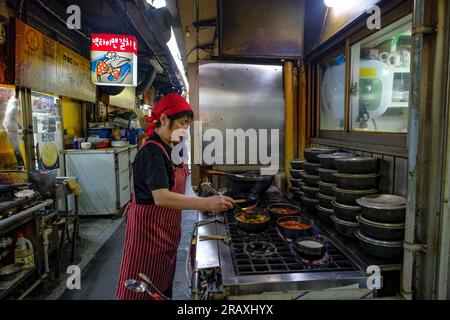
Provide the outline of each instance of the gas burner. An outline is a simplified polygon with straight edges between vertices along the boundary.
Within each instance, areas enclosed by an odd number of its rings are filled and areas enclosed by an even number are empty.
[[[248,254],[250,256],[254,258],[266,258],[271,256],[277,252],[277,249],[275,245],[271,243],[264,241],[252,241],[244,244],[244,252]]]

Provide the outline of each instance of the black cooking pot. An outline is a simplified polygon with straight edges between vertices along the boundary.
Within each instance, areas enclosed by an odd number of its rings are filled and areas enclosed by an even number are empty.
[[[368,195],[356,200],[358,204],[362,207],[362,215],[363,217],[372,221],[391,223],[400,223],[405,221],[406,207],[406,198],[400,196],[385,194],[376,194],[374,195]]]
[[[320,193],[321,193],[328,196],[334,196],[333,187],[334,189],[337,185],[337,184],[322,182],[324,181],[319,181],[318,186],[319,184]]]
[[[335,187],[332,189],[336,199],[336,201],[342,204],[353,206],[357,206],[356,200],[361,197],[372,194],[374,194],[378,193],[378,189],[362,190],[352,190],[342,189]]]
[[[269,205],[266,209],[270,216],[272,221],[277,221],[280,217],[296,216],[301,212],[300,208],[294,205],[287,203],[276,203]],[[280,209],[287,209],[293,211],[292,213],[283,213],[275,211],[277,208]]]
[[[303,196],[302,198],[301,196],[302,203],[309,213],[314,214],[316,211],[316,205],[319,204],[319,200],[315,199],[312,199],[305,196]]]
[[[299,179],[291,178],[290,181],[292,186],[299,188],[304,184],[304,183],[303,179]]]
[[[398,259],[400,262],[403,252],[403,246],[402,241],[382,241],[371,238],[363,234],[359,230],[354,234],[358,240],[361,247],[367,254],[386,259]]]
[[[261,175],[259,171],[252,171],[244,173],[236,173],[239,177],[232,174],[226,176],[230,185],[231,191],[237,193],[245,193],[254,195],[259,196],[266,192],[272,184],[274,179],[274,175]],[[244,177],[239,176],[241,175]]]
[[[237,205],[241,208],[246,208],[254,206],[257,202],[258,200],[257,196],[253,194],[241,193],[237,193],[230,191],[228,191],[223,194],[234,199],[236,204]]]
[[[317,206],[316,204],[316,210],[319,217],[322,222],[331,224],[333,222],[331,218],[332,217],[334,213],[333,209],[330,209],[322,207],[319,203]]]
[[[303,193],[304,193],[307,198],[316,199],[317,199],[317,192],[318,194],[320,190],[319,188],[311,187],[304,185],[300,188]]]
[[[282,217],[277,220],[277,225],[278,229],[283,237],[286,239],[295,240],[300,238],[309,237],[313,235],[312,226],[312,221],[309,220],[301,217]],[[296,229],[288,228],[282,225],[283,222],[287,222],[288,221],[295,221],[309,226],[308,228],[302,229]]]
[[[334,173],[339,188],[343,189],[356,190],[366,190],[378,187],[378,182],[379,174],[352,174]]]
[[[258,223],[254,223],[244,222],[237,218],[241,213],[247,214],[251,214],[250,212],[246,212],[238,211],[234,216],[236,222],[238,227],[243,231],[247,233],[260,233],[265,231],[269,225],[270,223],[270,218],[269,214],[262,212],[258,212],[258,214],[263,214],[266,218],[265,222]]]
[[[318,155],[323,154],[329,154],[334,153],[338,151],[336,148],[308,148],[310,149],[305,149],[304,154],[304,158],[309,162],[315,163],[319,163],[320,162],[318,156]]]
[[[293,160],[291,160],[291,169],[299,170],[303,170],[303,165],[305,161],[306,160],[295,159]]]
[[[320,177],[320,180],[327,183],[336,183],[336,178],[333,174],[338,172],[335,170],[319,168],[318,170],[317,170]]]
[[[302,170],[290,169],[290,173],[292,178],[297,179],[302,179],[303,176],[305,172],[306,171]]]
[[[318,184],[320,180],[320,176],[316,175],[310,175],[306,174],[303,176],[303,180],[307,186],[314,187],[318,188]]]
[[[322,259],[326,253],[326,242],[314,237],[306,238],[297,239],[295,244],[293,247],[297,254],[305,260],[314,261]]]
[[[326,154],[322,154],[318,155],[319,160],[322,168],[327,169],[336,170],[335,163],[335,159],[350,157],[353,157],[353,154],[349,153],[345,153],[339,152],[338,153]]]
[[[303,165],[305,173],[309,175],[319,175],[318,169],[320,168],[320,164],[317,163],[305,162]]]
[[[378,172],[378,159],[370,157],[347,157],[335,159],[335,165],[338,171],[342,173],[355,174],[363,174],[374,173]]]
[[[334,212],[335,215],[338,219],[347,221],[352,222],[357,222],[357,216],[359,216],[361,212],[361,207],[357,206],[352,206],[346,205],[339,203],[336,201],[332,201],[332,205]]]
[[[320,205],[324,208],[333,210],[332,202],[333,200],[334,202],[335,198],[334,196],[329,196],[322,194],[319,192],[318,194],[317,192],[317,197],[319,200]]]
[[[358,230],[358,226],[359,226],[358,222],[351,222],[343,220],[340,219],[335,216],[332,216],[331,218],[334,224],[334,226],[337,232],[341,235],[350,238],[354,237],[354,233]]]
[[[357,217],[359,224],[359,230],[365,235],[369,237],[377,240],[390,241],[399,241],[404,240],[405,232],[405,224],[403,223],[396,224],[388,223],[381,223],[368,220],[360,216]]]

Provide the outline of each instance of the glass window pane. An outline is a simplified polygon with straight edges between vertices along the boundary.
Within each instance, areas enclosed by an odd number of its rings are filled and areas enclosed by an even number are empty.
[[[320,99],[320,130],[344,130],[344,115],[345,93],[345,56],[341,55],[328,63],[321,66],[321,76]]]
[[[351,109],[351,129],[355,131],[384,132],[389,133],[406,133],[408,124],[409,77],[410,71],[411,43],[411,16],[406,17],[352,46],[352,56],[351,95],[350,99]]]
[[[23,126],[22,117],[22,110],[20,101],[15,98],[15,88],[11,86],[1,86],[0,87],[0,170],[16,170],[25,165],[25,146],[22,137],[22,130]]]

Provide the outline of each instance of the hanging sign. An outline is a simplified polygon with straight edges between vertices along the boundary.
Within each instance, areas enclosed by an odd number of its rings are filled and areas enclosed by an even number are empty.
[[[115,86],[128,86],[137,87],[137,39],[133,36],[127,35],[105,34],[91,34],[91,78],[92,82],[98,85]]]

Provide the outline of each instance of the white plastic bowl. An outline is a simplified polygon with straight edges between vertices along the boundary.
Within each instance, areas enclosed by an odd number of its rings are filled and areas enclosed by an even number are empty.
[[[91,149],[92,147],[92,143],[90,142],[82,142],[81,145],[81,149]]]

